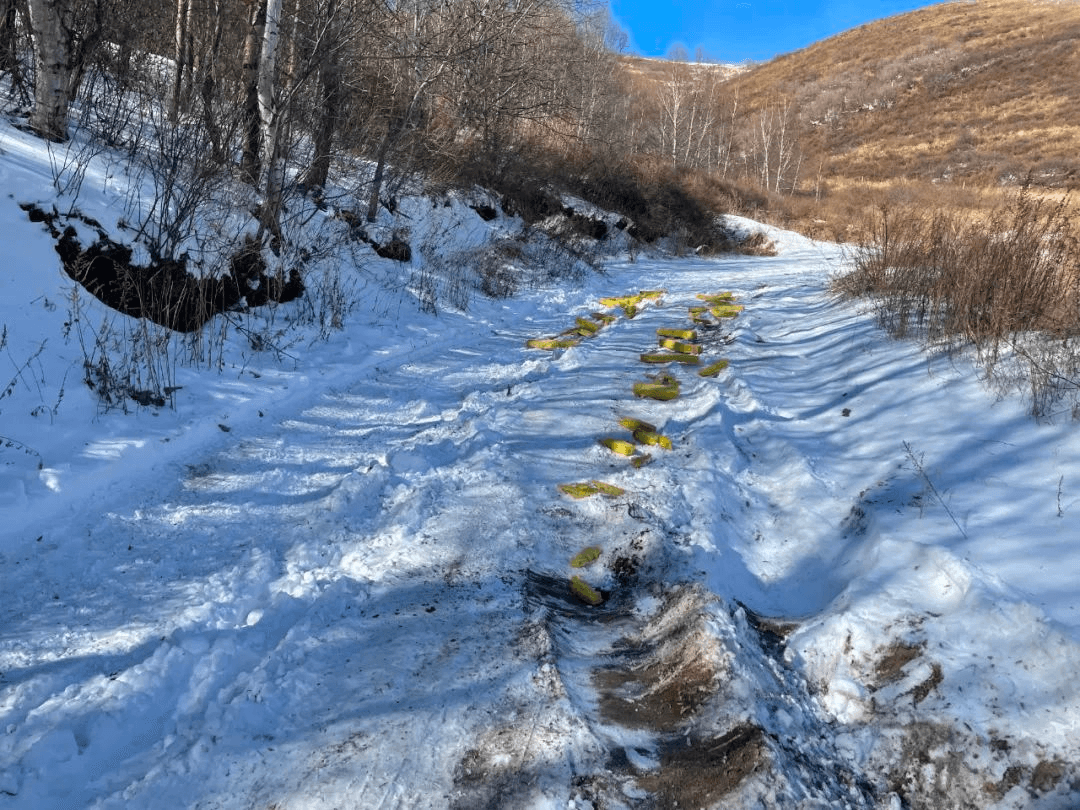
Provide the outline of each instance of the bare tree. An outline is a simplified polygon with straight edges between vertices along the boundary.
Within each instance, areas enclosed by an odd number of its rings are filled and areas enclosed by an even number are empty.
[[[794,135],[793,103],[785,98],[777,98],[769,101],[758,110],[753,129],[753,145],[751,156],[756,165],[756,172],[760,188],[780,194],[784,187],[793,190],[801,160],[797,139]]]
[[[302,182],[308,187],[321,187],[325,184],[329,174],[334,136],[340,125],[345,90],[339,56],[343,44],[344,28],[337,0],[324,0],[320,9],[319,28],[313,50],[313,59],[317,67],[318,83],[315,100],[320,113],[313,125],[313,157]]]
[[[625,50],[628,40],[627,35],[614,23],[607,8],[604,7],[585,16],[578,25],[581,55],[576,65],[566,64],[565,81],[576,84],[578,96],[576,142],[589,144],[594,143],[600,138],[610,142],[611,128],[603,125],[615,115],[617,88],[616,74],[618,67],[616,55]],[[569,141],[566,148],[575,148]]]
[[[375,222],[387,165],[393,149],[404,136],[419,130],[425,117],[425,108],[436,93],[438,84],[448,75],[454,61],[467,46],[462,42],[460,26],[464,21],[448,3],[430,2],[426,0],[407,0],[396,5],[386,20],[382,34],[389,47],[389,58],[383,62],[379,77],[384,94],[381,110],[383,132],[376,150],[376,164],[368,197],[367,222]]]
[[[183,102],[185,91],[185,76],[191,77],[193,57],[193,0],[177,0],[175,44],[175,59],[173,88],[170,100],[169,117],[174,125],[177,121]]]
[[[716,150],[717,154],[716,165],[722,177],[727,177],[733,149],[735,132],[737,128],[737,119],[739,103],[738,90],[730,100],[729,114],[725,123],[716,134]]]
[[[25,98],[27,96],[26,83],[19,57],[19,16],[25,19],[27,14],[23,0],[0,0],[0,75],[6,75],[10,77],[12,92]]]
[[[210,143],[213,159],[218,165],[225,164],[227,157],[227,136],[217,111],[220,106],[219,90],[221,83],[221,56],[225,39],[226,15],[223,6],[224,0],[212,0],[209,23],[200,54],[198,82],[203,124]]]

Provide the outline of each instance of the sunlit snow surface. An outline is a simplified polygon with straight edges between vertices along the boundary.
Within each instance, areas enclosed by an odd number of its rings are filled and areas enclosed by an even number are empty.
[[[929,359],[913,344],[887,340],[863,305],[836,301],[826,289],[843,264],[840,249],[771,230],[781,252],[775,258],[622,259],[577,286],[526,291],[511,301],[474,300],[469,312],[421,313],[405,290],[360,310],[327,342],[299,339],[284,361],[235,341],[221,374],[181,369],[176,408],[102,412],[82,382],[80,346],[64,333],[71,287],[41,226],[29,223],[17,202],[50,200],[48,161],[32,137],[0,129],[1,325],[5,328],[0,435],[0,807],[404,808],[481,806],[587,808],[594,798],[581,780],[605,774],[620,747],[625,761],[604,806],[648,807],[648,792],[626,774],[649,774],[664,757],[649,733],[608,723],[598,712],[588,673],[629,628],[660,614],[670,592],[694,593],[696,640],[730,675],[729,688],[694,720],[724,733],[735,721],[756,723],[770,735],[780,782],[751,778],[726,806],[829,807],[830,785],[815,785],[810,761],[864,775],[874,789],[850,795],[851,806],[900,807],[900,795],[950,801],[1000,807],[1072,807],[1080,732],[1080,440],[1066,413],[1053,424],[1035,424],[1020,401],[994,399],[962,358]],[[696,293],[732,290],[746,309],[710,346],[732,366],[712,380],[679,368],[684,393],[672,403],[635,400],[630,386],[650,372],[637,357],[655,346],[658,327],[684,327]],[[570,556],[594,544],[606,555],[586,575],[618,605],[620,582],[610,560],[636,548],[644,582],[612,621],[567,631],[540,584],[568,580]],[[599,297],[664,288],[663,301],[560,354],[529,351],[526,339],[554,335],[599,308]],[[675,443],[640,470],[596,444],[626,415],[648,420]],[[776,619],[789,633],[776,657],[749,651],[751,614]],[[627,490],[615,500],[570,501],[556,485],[594,478]],[[436,208],[418,199],[405,212],[460,223],[474,242],[480,221],[467,207]],[[84,210],[107,223],[111,202],[97,188],[83,191]],[[923,778],[896,770],[909,759],[931,769]]]

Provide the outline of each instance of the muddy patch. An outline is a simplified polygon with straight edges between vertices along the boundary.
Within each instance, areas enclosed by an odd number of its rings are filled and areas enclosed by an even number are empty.
[[[737,789],[751,775],[769,766],[769,755],[762,729],[754,725],[744,724],[715,739],[680,740],[672,743],[661,753],[660,768],[657,772],[644,775],[637,779],[638,786],[653,795],[656,809],[704,810],[712,807],[724,797]]]
[[[776,660],[782,659],[787,639],[798,626],[794,623],[767,617],[756,613],[743,603],[736,600],[736,604],[742,610],[748,625],[756,632],[763,651]]]
[[[649,795],[645,806],[659,808],[710,808],[740,788],[749,776],[774,767],[765,732],[757,724],[739,720],[723,734],[716,735],[716,718],[724,716],[725,684],[733,679],[731,653],[709,625],[709,599],[696,587],[683,587],[669,592],[661,607],[634,634],[620,640],[609,664],[593,670],[592,684],[598,696],[599,717],[603,722],[632,730],[648,732],[654,743],[653,752],[613,763],[615,769],[633,777],[635,789]]]
[[[455,810],[499,810],[506,807],[525,806],[537,787],[536,775],[521,767],[517,757],[512,752],[520,743],[518,731],[510,729],[504,729],[492,735],[479,746],[468,750],[457,765],[454,774],[454,792],[451,798],[450,809]]]
[[[889,789],[913,810],[926,810],[943,807],[982,807],[1000,798],[1021,780],[1012,780],[1009,769],[1005,768],[1001,786],[985,781],[985,773],[992,770],[989,753],[975,736],[944,724],[916,721],[898,730],[899,740],[897,746],[887,746],[876,754],[893,760],[886,771]]]
[[[947,702],[949,688],[942,665],[928,658],[924,641],[897,639],[874,652],[862,674],[865,689],[875,696],[870,702],[873,711],[864,727],[876,737],[871,755],[860,764],[882,793],[892,793],[908,810],[933,810],[937,808],[1028,807],[1074,807],[1077,772],[1075,765],[1048,755],[1036,739],[977,734],[968,724],[936,719],[934,699]]]
[[[890,787],[911,810],[932,810],[943,807],[984,807],[1007,800],[1009,807],[1075,807],[1076,768],[1059,759],[1038,759],[1032,766],[1030,757],[1002,747],[999,740],[987,741],[965,731],[941,724],[919,721],[900,729],[901,740],[898,753],[878,752],[894,761],[888,772]]]
[[[675,731],[696,713],[715,692],[722,671],[715,652],[715,642],[700,625],[700,617],[684,617],[682,621],[664,629],[660,636],[625,639],[620,646],[624,649],[614,664],[594,671],[593,683],[599,695],[600,716],[606,721],[630,728],[647,729],[666,733]],[[672,610],[684,608],[685,595],[675,598]]]
[[[674,731],[698,710],[711,695],[716,674],[709,667],[685,661],[665,662],[637,671],[601,670],[594,675],[594,682],[600,693],[600,713],[605,720],[630,728]]]
[[[933,663],[931,669],[931,674],[924,680],[914,687],[911,693],[916,706],[928,697],[932,691],[938,687],[944,680],[942,668],[938,663]]]
[[[608,623],[626,619],[633,609],[632,595],[629,591],[595,588],[601,598],[601,603],[594,605],[586,603],[573,592],[570,577],[561,578],[534,571],[526,571],[525,598],[527,608],[541,607],[550,613],[549,621],[553,620],[561,631],[560,635],[573,634],[575,621],[583,624]]]
[[[879,793],[833,744],[834,734],[798,672],[785,663],[784,648],[793,626],[725,603],[698,584],[666,584],[646,576],[623,588],[611,568],[615,553],[604,572],[591,569],[593,582],[609,584],[602,603],[592,607],[573,597],[567,577],[526,571],[523,596],[530,629],[551,642],[527,647],[559,688],[545,692],[542,712],[477,742],[465,751],[454,774],[453,808],[526,807],[562,795],[569,806],[633,810],[792,807],[881,808]],[[895,761],[877,764],[893,770],[899,786],[918,776],[914,757],[898,771]],[[896,686],[909,689],[918,682],[908,670],[908,681]]]
[[[909,664],[920,656],[923,650],[923,645],[900,641],[896,641],[886,648],[875,664],[873,682],[867,687],[872,691],[876,691],[887,685],[900,681],[903,677],[903,669]]]

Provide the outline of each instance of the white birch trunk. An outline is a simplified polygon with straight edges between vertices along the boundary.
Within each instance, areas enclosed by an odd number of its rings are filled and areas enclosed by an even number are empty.
[[[175,60],[173,90],[170,101],[169,116],[171,122],[175,124],[178,119],[182,104],[185,74],[190,58],[189,34],[191,22],[192,8],[192,0],[178,0],[177,4],[175,42]]]
[[[281,118],[276,95],[276,67],[280,28],[282,0],[268,0],[258,72],[257,88],[261,129],[261,149],[262,155],[264,203],[262,209],[262,226],[268,228],[277,236],[279,226],[278,222],[283,186],[282,168],[280,165],[280,136]]]
[[[67,118],[72,80],[71,40],[66,18],[70,15],[65,0],[29,0],[30,20],[34,44],[35,70],[34,108],[30,118],[31,127],[41,136],[56,141],[67,140]]]
[[[268,0],[257,81],[259,109],[262,132],[262,153],[264,165],[268,164],[275,150],[277,115],[275,94],[276,84],[276,65],[280,26],[282,0]]]

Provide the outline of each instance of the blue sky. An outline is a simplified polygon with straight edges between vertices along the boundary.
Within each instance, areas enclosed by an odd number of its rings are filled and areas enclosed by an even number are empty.
[[[692,57],[699,46],[709,58],[724,62],[741,62],[748,59],[763,60],[804,47],[819,40],[869,21],[930,5],[927,1],[909,0],[695,0],[668,3],[651,0],[610,0],[613,17],[630,37],[629,52],[645,56],[663,56],[677,43],[686,47]]]

